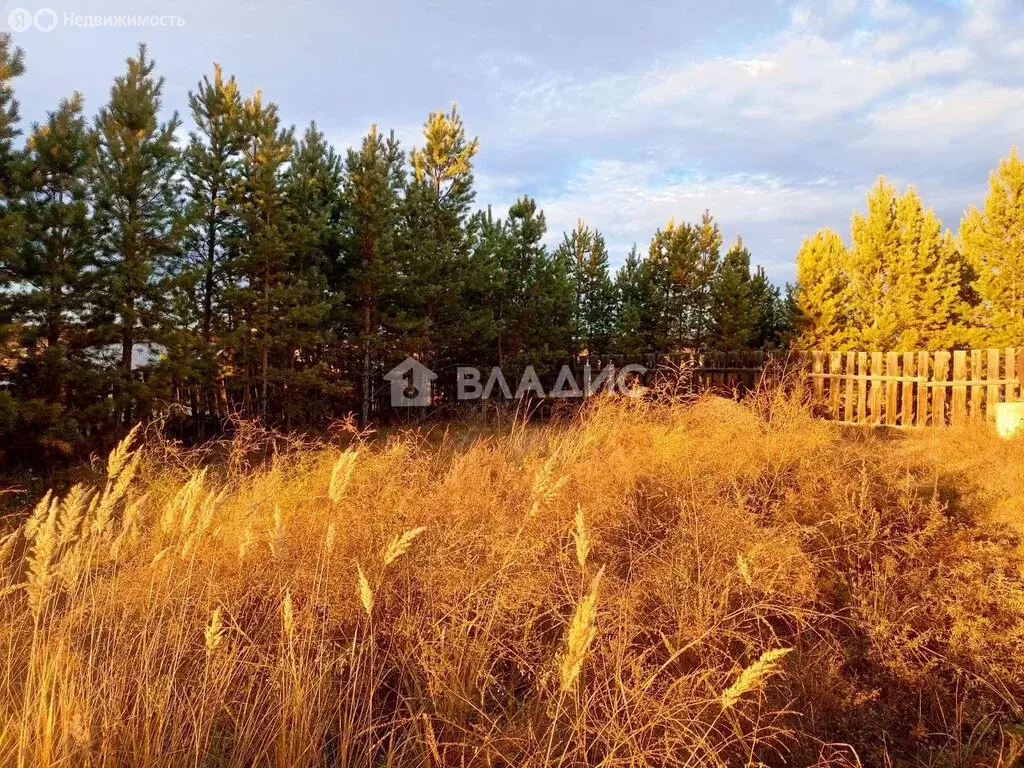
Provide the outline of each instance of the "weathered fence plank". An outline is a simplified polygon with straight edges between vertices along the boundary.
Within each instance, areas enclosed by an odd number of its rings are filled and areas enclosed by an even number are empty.
[[[839,352],[829,352],[829,377],[830,418],[834,420],[839,420],[840,414],[841,386],[842,382],[840,378],[835,377],[841,375],[842,365],[842,354]]]
[[[927,425],[928,421],[930,401],[931,394],[930,389],[926,384],[930,374],[930,356],[928,352],[924,351],[919,351],[918,356],[917,375],[918,379],[917,386],[917,402],[916,425],[922,427]]]
[[[967,417],[967,370],[966,365],[967,359],[966,350],[956,350],[953,354],[953,387],[951,409],[951,422],[958,425],[963,423]]]
[[[915,383],[912,379],[915,374],[915,358],[913,353],[908,351],[903,353],[903,370],[902,372],[904,379],[902,383],[901,402],[902,407],[900,424],[903,426],[912,426],[914,417],[914,387]]]
[[[988,381],[986,401],[987,415],[989,421],[994,420],[994,404],[1000,401],[1000,387],[998,383],[1000,376],[1000,350],[996,349],[990,349],[987,353],[987,373],[986,377]]]
[[[977,418],[982,414],[983,410],[984,389],[982,384],[983,376],[983,359],[982,350],[978,349],[971,349],[970,378],[972,382],[971,389],[970,414],[972,418]]]
[[[945,383],[949,378],[950,355],[949,351],[937,351],[934,356],[934,372],[933,381],[935,385],[933,395],[931,422],[933,426],[946,426],[946,409],[947,387]]]
[[[886,359],[886,375],[893,378],[887,383],[887,391],[885,421],[886,425],[895,426],[898,422],[898,401],[900,382],[899,383],[900,373],[899,356],[895,351],[887,352]]]

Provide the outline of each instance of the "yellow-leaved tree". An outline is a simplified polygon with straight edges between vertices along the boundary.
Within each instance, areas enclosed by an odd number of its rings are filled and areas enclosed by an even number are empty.
[[[976,276],[974,286],[980,300],[974,312],[976,344],[991,346],[1012,346],[1024,343],[1024,166],[1015,147],[991,175],[989,191],[983,211],[972,205],[962,221],[960,237],[964,255]]]
[[[840,235],[832,229],[822,229],[812,236],[805,238],[797,257],[797,283],[794,297],[798,335],[797,346],[808,349],[843,349],[849,344],[850,319],[848,253]]]
[[[962,344],[966,339],[968,269],[953,237],[930,208],[926,210],[912,186],[901,196],[882,176],[867,195],[867,213],[855,212],[851,223],[852,245],[848,250],[837,233],[826,229],[805,240],[797,259],[798,282],[795,296],[801,347],[808,348],[879,350],[941,349]]]

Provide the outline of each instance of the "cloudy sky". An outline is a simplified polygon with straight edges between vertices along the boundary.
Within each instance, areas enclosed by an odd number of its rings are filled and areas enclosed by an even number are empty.
[[[523,192],[535,196],[546,212],[553,242],[580,217],[605,233],[616,265],[635,241],[644,249],[653,231],[669,219],[692,220],[709,207],[729,240],[740,234],[776,281],[792,279],[794,257],[803,236],[824,225],[848,234],[849,216],[879,173],[903,186],[912,182],[954,231],[965,206],[984,197],[989,171],[1024,134],[1024,0],[631,0],[403,0],[308,2],[124,0],[11,0],[4,21],[15,8],[54,10],[57,26],[47,33],[33,27],[13,35],[26,54],[28,71],[16,87],[26,121],[36,120],[76,88],[95,110],[136,42],[146,39],[166,81],[165,105],[184,111],[186,92],[218,60],[247,92],[257,87],[279,104],[284,118],[301,126],[312,118],[340,149],[356,142],[372,121],[395,130],[407,146],[416,140],[426,112],[457,101],[470,133],[479,135],[478,202],[501,211]],[[145,29],[67,24],[68,14],[83,17],[125,14],[174,15],[184,23]]]

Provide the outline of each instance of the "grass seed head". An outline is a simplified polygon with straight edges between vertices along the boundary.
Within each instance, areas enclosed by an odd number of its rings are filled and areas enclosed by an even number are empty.
[[[575,609],[566,640],[566,647],[561,659],[560,668],[560,682],[562,691],[570,691],[575,685],[589,650],[596,636],[596,612],[598,589],[605,570],[602,566],[592,581],[589,593],[580,600]]]
[[[358,586],[358,594],[361,603],[367,616],[371,616],[374,605],[374,595],[369,583],[360,565],[357,562]]]
[[[743,670],[732,684],[721,695],[720,702],[723,709],[733,708],[745,694],[763,689],[768,678],[778,672],[778,662],[794,648],[778,648],[772,650],[764,651],[758,659]]]
[[[348,449],[340,455],[333,466],[329,486],[329,499],[336,504],[340,502],[346,493],[355,465],[358,452],[353,449]]]
[[[384,566],[389,566],[396,560],[407,552],[413,541],[425,531],[427,527],[416,527],[405,532],[391,541],[383,554],[383,558]]]

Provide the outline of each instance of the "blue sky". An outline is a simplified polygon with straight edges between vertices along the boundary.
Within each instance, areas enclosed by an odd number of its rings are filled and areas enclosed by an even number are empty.
[[[389,2],[261,2],[10,0],[6,10],[52,8],[61,22],[49,33],[32,28],[14,35],[26,52],[28,71],[16,87],[25,120],[37,120],[74,89],[83,92],[90,112],[98,107],[138,40],[147,40],[166,80],[165,105],[185,112],[186,92],[218,60],[247,93],[257,87],[279,104],[285,120],[302,126],[312,118],[341,150],[359,139],[372,121],[395,130],[408,148],[416,141],[426,112],[458,102],[470,132],[482,140],[477,165],[478,203],[501,211],[520,194],[533,194],[546,212],[553,243],[580,218],[605,233],[616,265],[635,241],[644,249],[655,229],[669,219],[692,220],[709,207],[729,240],[740,234],[775,281],[791,280],[800,239],[821,226],[834,226],[847,238],[849,217],[881,172],[902,187],[911,182],[954,232],[966,205],[983,200],[990,170],[1024,134],[1024,0],[849,0],[669,2],[597,0],[555,2],[474,0],[393,0]],[[63,23],[66,15],[174,14],[183,25],[145,28],[81,27]]]

